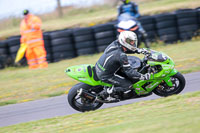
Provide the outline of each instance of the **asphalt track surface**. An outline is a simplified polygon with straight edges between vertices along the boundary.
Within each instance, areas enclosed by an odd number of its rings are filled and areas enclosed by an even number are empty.
[[[70,107],[67,101],[67,95],[62,95],[64,96],[58,96],[56,97],[33,101],[29,102],[10,105],[0,107],[0,127],[12,125],[25,122],[32,121],[60,116],[64,116],[73,114],[81,112],[76,111]],[[193,73],[185,74],[184,76],[186,79],[186,84],[185,89],[181,92],[184,93],[196,91],[200,91],[200,72],[197,72]],[[117,103],[109,104],[104,104],[101,108],[101,109],[106,108],[123,105],[126,104],[130,104],[136,102],[147,100],[151,100],[156,99],[161,97],[154,95],[152,95],[147,97],[143,98],[129,100]]]

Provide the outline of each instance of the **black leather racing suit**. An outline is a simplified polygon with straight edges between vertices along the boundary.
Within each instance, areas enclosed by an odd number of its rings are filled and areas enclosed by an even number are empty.
[[[116,75],[116,71],[120,69],[122,67],[125,73],[129,78],[134,79],[139,79],[141,76],[141,74],[134,70],[131,66],[128,61],[127,55],[122,51],[122,46],[121,48],[117,39],[116,41],[112,42],[105,50],[103,54],[97,62],[95,66],[96,72],[99,79],[104,82],[112,84],[115,86],[116,91],[126,91],[132,88],[132,83],[129,79],[125,79],[125,78],[118,75]]]

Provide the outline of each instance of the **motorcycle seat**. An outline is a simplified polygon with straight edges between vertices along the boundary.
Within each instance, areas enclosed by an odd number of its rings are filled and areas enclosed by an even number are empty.
[[[97,76],[96,71],[94,65],[93,67],[89,66],[87,67],[89,76],[92,77],[93,74],[93,78],[95,81],[99,81],[99,80]]]

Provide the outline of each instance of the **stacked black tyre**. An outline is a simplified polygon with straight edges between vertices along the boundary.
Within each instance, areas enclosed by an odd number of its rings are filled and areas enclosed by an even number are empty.
[[[11,57],[7,60],[9,60],[8,63],[10,65],[15,65],[15,63],[14,63],[17,53],[17,52],[20,47],[20,37],[22,36],[13,36],[9,38],[8,39],[7,41],[8,43],[9,57]],[[16,64],[21,66],[22,64],[22,66],[27,65],[27,62],[25,56],[17,63],[19,64]]]
[[[5,40],[1,41],[0,42],[0,69],[3,69],[6,65],[7,60],[8,56],[8,52],[7,41]]]
[[[51,44],[50,34],[49,36],[50,32],[44,32],[43,35],[45,49],[47,53],[47,61],[50,62],[48,63],[53,62],[53,58]]]
[[[79,28],[73,29],[73,35],[75,44],[76,52],[78,56],[83,55],[93,54],[96,53],[96,49],[95,44],[93,31],[91,27],[88,27],[84,28]]]
[[[154,42],[156,39],[157,34],[156,33],[156,25],[155,20],[153,16],[143,16],[139,18],[139,21],[146,32],[148,36],[147,37],[149,41]]]
[[[173,43],[177,42],[178,38],[179,39],[177,26],[176,15],[177,14],[171,13],[166,13],[168,14],[164,14],[156,15],[155,17],[156,23],[157,33],[160,40],[166,43]]]
[[[191,38],[197,34],[198,28],[198,21],[197,10],[191,10],[187,9],[185,10],[180,10],[176,11],[177,18],[178,28],[180,39],[182,41],[186,40],[190,40]]]
[[[51,44],[53,59],[54,62],[60,61],[60,60],[72,58],[76,56],[72,35],[72,31],[67,29],[68,30],[55,31],[50,33]]]
[[[97,25],[93,27],[94,33],[96,44],[97,51],[100,52],[104,51],[107,46],[116,39],[116,31],[114,27],[113,23],[105,23],[107,24],[103,24]]]

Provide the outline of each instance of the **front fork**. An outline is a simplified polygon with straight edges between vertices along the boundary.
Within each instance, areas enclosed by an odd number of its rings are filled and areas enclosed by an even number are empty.
[[[172,80],[171,82],[171,77],[178,73],[179,72],[175,69],[173,69],[170,73],[170,74],[165,77],[164,80],[166,84],[170,87],[174,86],[173,85]]]
[[[164,80],[165,83],[170,87],[174,86],[173,85],[172,80],[171,82],[171,77],[166,77]]]

